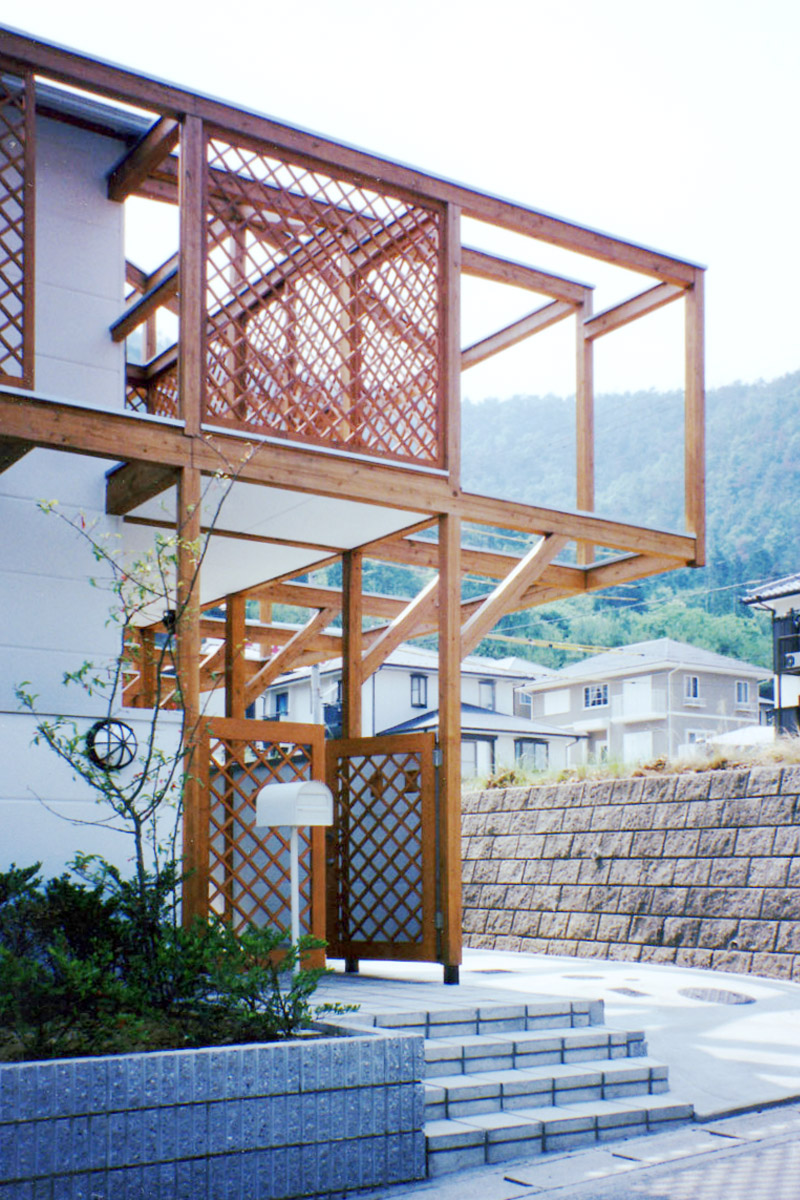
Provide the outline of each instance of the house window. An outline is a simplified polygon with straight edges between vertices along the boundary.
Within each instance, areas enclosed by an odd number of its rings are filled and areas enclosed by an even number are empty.
[[[686,702],[694,702],[698,701],[700,697],[699,690],[699,677],[695,675],[686,675],[684,678],[684,694]]]
[[[419,674],[412,674],[410,678],[411,698],[411,706],[417,708],[427,708],[427,676]]]
[[[486,709],[493,711],[495,710],[495,682],[492,680],[480,680],[478,685],[479,689],[479,706]]]
[[[528,718],[532,718],[532,694],[527,692],[517,691],[514,693],[516,702],[515,707],[515,715],[519,715]]]
[[[273,719],[278,720],[282,720],[288,716],[289,706],[289,694],[287,690],[274,693]]]
[[[736,680],[736,703],[738,707],[748,706],[750,702],[749,685],[749,681]]]
[[[523,769],[532,770],[546,770],[548,766],[548,744],[545,740],[537,739],[522,738],[515,740],[515,763]]]
[[[584,709],[608,706],[608,683],[589,685],[584,688]]]

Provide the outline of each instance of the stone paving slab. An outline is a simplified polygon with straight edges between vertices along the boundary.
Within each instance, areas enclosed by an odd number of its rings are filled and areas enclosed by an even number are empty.
[[[368,1193],[372,1200],[494,1200],[658,1200],[799,1200],[800,1183],[800,1105],[790,1104],[701,1124],[687,1124],[675,1129],[568,1152],[519,1159],[422,1182]]]

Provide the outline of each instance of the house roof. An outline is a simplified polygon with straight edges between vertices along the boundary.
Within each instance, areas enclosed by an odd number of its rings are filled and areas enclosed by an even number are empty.
[[[767,604],[767,602],[793,596],[800,596],[800,573],[794,573],[771,582],[760,585],[757,589],[749,593],[742,598],[742,604],[751,605]]]
[[[471,655],[462,660],[462,675],[475,675],[486,678],[502,678],[529,682],[558,674],[555,670],[538,663],[512,656],[500,659]],[[438,671],[438,657],[437,652],[403,643],[388,656],[383,666],[423,671]],[[281,685],[308,677],[311,667],[301,667],[280,677]],[[320,669],[324,674],[341,670],[342,660],[338,657],[320,664]]]
[[[537,738],[566,738],[573,740],[588,735],[574,733],[540,721],[533,721],[528,718],[502,713],[462,702],[461,709],[461,735],[478,734],[493,736],[504,733]],[[439,710],[431,710],[392,727],[381,730],[380,734],[389,734],[438,730]]]
[[[546,680],[528,686],[525,690],[541,690],[545,687],[585,679],[633,674],[660,668],[671,669],[683,667],[715,672],[744,675],[759,679],[768,677],[770,672],[765,668],[666,637],[635,643],[606,651],[562,668]]]

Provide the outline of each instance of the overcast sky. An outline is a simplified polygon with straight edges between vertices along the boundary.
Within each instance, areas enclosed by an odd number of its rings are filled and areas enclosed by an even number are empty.
[[[800,369],[798,278],[800,11],[798,0],[400,0],[238,0],[236,4],[149,0],[118,6],[94,0],[0,0],[2,23],[224,99],[707,266],[707,379],[710,386],[776,376]],[[681,305],[674,306],[598,343],[597,390],[676,387],[681,384]],[[574,388],[571,329],[564,324],[464,375],[465,396],[568,393]],[[464,240],[597,284],[596,310],[651,284],[507,235],[469,229]],[[531,298],[467,284],[464,309],[465,345],[527,311]]]

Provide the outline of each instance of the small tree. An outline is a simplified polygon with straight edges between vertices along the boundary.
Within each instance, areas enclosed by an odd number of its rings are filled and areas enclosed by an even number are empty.
[[[176,636],[194,595],[211,531],[194,543],[157,532],[152,549],[131,560],[125,558],[113,536],[50,501],[41,501],[40,510],[67,524],[86,544],[102,573],[90,583],[110,592],[109,622],[119,631],[120,651],[104,664],[86,661],[63,676],[63,683],[101,704],[105,722],[112,722],[123,701],[127,673],[141,663],[141,645],[134,632],[145,614],[161,613],[165,631],[154,643],[152,710],[138,751],[122,744],[110,765],[72,717],[41,718],[30,682],[20,683],[15,691],[22,708],[38,718],[34,743],[49,747],[104,804],[104,816],[88,824],[114,828],[133,839],[133,875],[129,879],[101,856],[78,855],[70,865],[83,883],[43,887],[36,873],[10,875],[5,902],[0,885],[0,976],[20,1001],[0,1005],[0,1025],[14,1028],[17,1040],[42,1056],[46,1042],[60,1053],[65,1043],[87,1050],[79,1024],[86,1018],[96,1047],[98,1023],[105,1029],[99,1044],[109,1050],[117,1048],[118,1030],[108,1041],[109,1014],[113,1024],[121,1010],[143,1019],[154,1010],[184,1021],[180,1037],[192,1044],[231,1038],[284,1036],[310,1019],[309,999],[321,970],[294,970],[308,954],[324,944],[310,937],[287,947],[285,934],[271,929],[247,930],[238,935],[214,918],[183,928],[178,917],[181,871],[177,848],[185,784],[193,768],[191,747],[199,729],[187,727],[176,652]],[[104,914],[104,937],[79,951],[61,936],[24,945],[6,934],[19,928],[21,912],[36,926],[53,927],[53,896],[66,898],[71,913],[82,913],[92,906]],[[179,710],[178,745],[164,746],[164,703]],[[209,525],[212,532],[236,474],[217,475],[218,491]],[[173,585],[180,560],[192,562],[192,576],[179,588]]]

